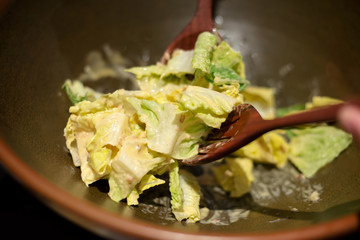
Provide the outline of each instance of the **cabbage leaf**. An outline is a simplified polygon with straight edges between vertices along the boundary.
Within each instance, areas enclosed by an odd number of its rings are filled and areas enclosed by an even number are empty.
[[[183,169],[179,169],[176,165],[170,170],[170,187],[171,199],[172,211],[178,221],[186,219],[188,223],[189,222],[196,222],[200,220],[200,211],[199,207],[200,201],[200,187],[197,181],[196,177],[189,172]]]
[[[349,146],[352,141],[352,136],[349,134],[333,126],[317,126],[317,127],[301,129],[296,129],[292,130],[293,134],[290,143],[289,160],[307,177],[311,177],[320,169],[332,161],[345,149]]]
[[[251,183],[253,182],[254,178],[252,171],[253,169],[253,164],[252,160],[247,158],[231,157],[226,157],[223,164],[215,166],[212,166],[212,170],[214,174],[217,181],[220,185],[225,191],[230,192],[230,197],[240,197],[249,192],[251,187]]]

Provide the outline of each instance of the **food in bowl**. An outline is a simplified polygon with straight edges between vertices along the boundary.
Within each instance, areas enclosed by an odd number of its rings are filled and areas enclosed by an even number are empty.
[[[339,102],[341,100],[315,95],[310,103],[297,105],[284,109],[274,109],[274,89],[256,86],[251,86],[251,81],[246,80],[245,69],[241,54],[209,32],[200,33],[193,51],[176,50],[166,64],[159,63],[149,66],[133,67],[125,70],[135,75],[140,90],[130,90],[120,89],[112,93],[103,94],[83,85],[80,81],[66,81],[63,86],[73,105],[69,108],[70,115],[65,129],[66,145],[70,152],[75,166],[80,167],[82,180],[88,186],[101,179],[107,179],[109,186],[109,197],[116,202],[125,201],[129,205],[139,205],[139,197],[143,192],[168,182],[172,212],[178,221],[199,222],[208,212],[205,205],[200,210],[201,189],[195,175],[181,166],[181,161],[195,156],[200,146],[206,142],[206,136],[215,128],[220,128],[235,105],[246,102],[253,104],[265,119]],[[310,178],[321,168],[335,159],[352,141],[352,136],[333,126],[325,124],[315,124],[284,130],[277,130],[268,133],[211,166],[212,172],[218,183],[231,197],[238,198],[249,192],[254,179],[253,164],[271,164],[281,169],[290,161],[305,177]],[[315,192],[310,198],[315,201],[319,197]]]

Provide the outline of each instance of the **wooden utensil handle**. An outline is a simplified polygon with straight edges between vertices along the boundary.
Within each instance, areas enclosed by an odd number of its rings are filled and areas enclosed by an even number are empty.
[[[270,130],[287,127],[311,123],[324,122],[332,122],[336,121],[339,110],[343,107],[347,105],[355,105],[360,107],[360,99],[355,99],[348,102],[320,107],[294,114],[287,115],[287,116],[270,120],[265,120],[264,123],[265,124],[264,128],[271,128],[266,130]]]
[[[197,7],[194,19],[193,20],[197,18],[201,19],[203,21],[208,21],[212,22],[212,0],[198,0]]]

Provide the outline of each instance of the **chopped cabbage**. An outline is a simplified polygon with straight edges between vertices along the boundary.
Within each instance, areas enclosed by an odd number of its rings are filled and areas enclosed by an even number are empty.
[[[231,48],[229,44],[224,41],[222,41],[214,50],[212,59],[213,65],[222,67],[225,69],[230,69],[240,76],[240,78],[245,79],[245,67],[240,52],[235,51]]]
[[[270,88],[248,86],[241,54],[209,32],[200,33],[193,51],[176,50],[166,64],[158,63],[148,66],[134,67],[126,70],[128,74],[135,75],[140,91],[120,89],[112,93],[101,94],[85,86],[79,81],[66,80],[62,88],[74,105],[69,108],[70,116],[64,130],[67,146],[72,156],[74,165],[80,167],[82,180],[88,186],[99,179],[108,179],[109,187],[109,197],[116,202],[123,200],[129,205],[137,205],[141,194],[148,189],[165,183],[162,174],[169,172],[169,188],[171,196],[171,210],[178,221],[196,222],[200,220],[200,187],[195,176],[180,167],[182,159],[188,159],[198,154],[199,146],[206,141],[207,136],[213,128],[219,128],[236,105],[245,102],[253,104],[264,118],[274,118],[275,109],[274,90]],[[249,192],[253,178],[252,171],[254,162],[273,164],[278,167],[283,167],[289,159],[306,176],[312,176],[320,168],[338,156],[351,142],[351,136],[338,129],[327,126],[316,126],[315,128],[299,129],[291,129],[287,132],[291,139],[289,143],[284,136],[284,131],[271,131],[237,151],[230,157],[226,157],[222,164],[211,168],[220,185],[234,197],[239,197]],[[339,102],[338,100],[325,97],[314,97],[311,104],[306,105],[306,109]]]
[[[66,80],[62,86],[62,88],[66,93],[68,97],[72,104],[76,104],[84,100],[93,101],[100,97],[102,94],[93,90],[92,88],[87,87],[83,85],[83,83],[77,80],[74,81]]]
[[[203,137],[207,136],[211,129],[204,121],[197,117],[192,113],[188,111],[182,114],[180,118],[181,123],[179,127],[179,133],[176,140],[173,151],[172,150],[171,157],[175,159],[188,159],[194,156],[198,153],[199,146],[202,142]]]
[[[310,109],[318,107],[320,107],[328,105],[337,104],[343,102],[342,100],[337,99],[325,96],[315,96],[312,98],[312,102],[306,103],[306,109]]]
[[[162,162],[165,161],[165,157],[155,157],[149,150],[144,139],[141,141],[135,137],[129,136],[127,141],[123,141],[125,142],[117,154],[112,160],[111,165],[112,170],[109,176],[109,184],[110,188],[109,195],[114,201],[119,201],[127,197],[144,176]]]
[[[157,176],[169,171],[172,177],[175,173],[171,166],[179,161],[195,156],[201,143],[213,127],[219,127],[238,102],[235,98],[213,90],[196,86],[179,87],[154,92],[117,90],[113,93],[104,95],[93,101],[84,100],[71,107],[70,111],[71,115],[64,131],[67,145],[73,157],[76,166],[80,166],[82,179],[87,186],[100,179],[108,179],[110,189],[108,194],[113,201],[120,201],[126,199],[128,205],[137,205],[140,194],[145,190],[163,183],[162,179]],[[179,202],[179,209],[174,202],[174,213],[179,220],[185,218],[189,221],[199,221],[198,206],[200,195],[194,196],[198,191],[190,191],[188,186],[194,186],[194,177],[179,169],[178,176],[169,179],[179,178],[179,185],[176,191],[187,196]]]
[[[250,86],[245,89],[243,93],[245,100],[245,102],[249,103],[255,107],[260,114],[264,119],[271,119],[275,117],[275,102],[274,89],[272,88]]]
[[[287,161],[288,157],[289,148],[288,144],[283,136],[282,131],[274,130],[263,135],[257,139],[243,147],[234,152],[234,155],[242,157],[246,157],[251,159],[254,161],[262,163],[273,164],[280,168],[284,167]]]
[[[230,197],[240,197],[245,194],[249,192],[251,187],[251,183],[253,182],[254,178],[252,171],[253,169],[253,163],[251,159],[247,158],[241,158],[237,157],[235,158],[229,157],[225,157],[225,163],[218,166],[213,166],[212,170],[217,180],[222,188],[226,191],[230,192]]]
[[[312,109],[318,107],[322,107],[327,105],[336,104],[343,102],[343,101],[338,99],[332,98],[325,96],[314,96],[311,102],[307,102],[306,104],[300,103],[295,104],[287,107],[279,108],[276,111],[276,113],[277,117],[281,117],[290,114],[295,113],[300,111]]]
[[[332,126],[317,126],[317,127],[302,129],[293,129],[293,136],[290,142],[289,160],[307,177],[311,177],[321,168],[333,160],[345,149],[349,146],[352,141],[352,136],[349,134],[339,129]]]
[[[173,150],[174,145],[176,141],[179,130],[180,117],[183,112],[178,110],[176,105],[169,103],[163,103],[165,104],[158,103],[153,100],[138,99],[138,98],[133,97],[126,100],[135,108],[141,122],[145,123],[146,127],[147,144],[149,148],[155,151],[169,155]]]
[[[214,35],[208,32],[204,32],[199,35],[194,48],[194,56],[192,60],[192,66],[195,70],[199,70],[207,74],[211,73],[210,72],[211,64],[212,53],[214,49],[216,46],[217,41],[217,37]]]
[[[292,113],[295,113],[300,111],[305,110],[305,104],[301,103],[299,103],[286,107],[276,109],[276,116],[278,117],[282,117]]]
[[[137,205],[139,204],[138,199],[141,193],[150,188],[159,185],[163,184],[166,182],[164,180],[157,178],[154,175],[150,174],[146,174],[130,193],[127,198],[127,204],[130,205]]]
[[[136,75],[141,90],[147,91],[151,91],[163,89],[171,89],[177,86],[187,86],[192,85],[211,89],[225,94],[236,99],[241,102],[243,98],[241,93],[249,83],[245,78],[245,72],[241,54],[233,49],[224,41],[217,45],[218,40],[216,36],[208,32],[205,32],[200,34],[193,50],[180,50],[174,51],[172,58],[168,61],[167,65],[160,63],[154,65],[142,67],[134,67],[126,70]]]
[[[182,190],[180,186],[179,167],[177,162],[175,162],[171,164],[169,170],[169,188],[171,195],[171,203],[172,209],[180,209],[184,198]]]
[[[187,51],[181,50],[175,50],[173,54],[171,59],[168,62],[166,68],[165,75],[174,74],[183,74],[181,75],[188,74],[194,74],[195,70],[192,65],[192,60],[194,56],[194,51],[192,50]]]
[[[202,120],[209,126],[216,128],[220,128],[221,123],[225,121],[227,116],[238,102],[236,99],[212,90],[195,86],[189,86],[184,92],[180,100],[180,103],[184,108],[188,109],[194,113],[196,117],[200,118]]]
[[[179,166],[174,166],[170,172],[170,187],[172,211],[178,221],[185,219],[187,219],[187,222],[196,222],[200,220],[200,210],[199,206],[200,202],[200,186],[197,181],[196,177],[189,172],[185,170],[177,168]]]

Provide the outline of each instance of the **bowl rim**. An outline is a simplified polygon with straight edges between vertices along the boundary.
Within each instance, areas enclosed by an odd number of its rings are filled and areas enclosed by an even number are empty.
[[[209,233],[201,231],[197,232],[188,232],[170,229],[166,227],[137,219],[133,219],[108,211],[93,203],[84,201],[70,194],[39,174],[28,165],[6,144],[4,140],[0,137],[0,161],[7,171],[18,181],[33,193],[38,195],[43,202],[58,213],[68,219],[83,225],[74,219],[79,218],[95,225],[100,230],[91,229],[84,227],[88,230],[100,234],[110,235],[114,237],[121,235],[125,235],[147,239],[218,239],[270,239],[310,239],[327,238],[337,236],[356,231],[360,225],[360,217],[356,212],[336,219],[304,227],[280,231],[261,233],[231,233],[227,234],[221,233]],[[60,209],[70,214],[64,214]]]

